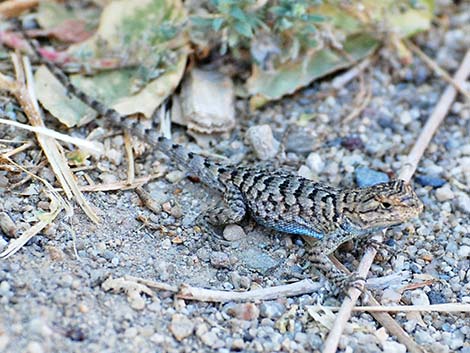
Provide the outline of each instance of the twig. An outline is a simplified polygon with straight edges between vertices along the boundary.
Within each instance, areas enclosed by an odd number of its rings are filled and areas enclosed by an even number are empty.
[[[421,353],[424,351],[414,341],[392,317],[388,312],[372,312],[370,313],[377,322],[381,324],[387,330],[389,334],[395,336],[399,342],[405,345],[410,353]],[[364,291],[369,303],[374,306],[380,306],[380,304],[374,297],[371,292],[366,289]],[[333,263],[344,272],[350,274],[349,270],[335,258],[332,258]]]
[[[150,288],[152,288],[160,290],[174,292],[178,292],[178,287],[170,285],[166,283],[162,282],[158,282],[142,278],[129,275],[125,275],[123,279],[130,281],[143,284]]]
[[[34,141],[28,141],[24,143],[24,144],[13,149],[0,155],[0,161],[3,157],[4,158],[6,159],[11,157],[16,154],[24,151],[35,145],[33,142]]]
[[[270,300],[282,297],[299,296],[297,295],[308,294],[320,290],[323,286],[321,283],[313,281],[309,279],[305,279],[298,282],[280,286],[251,290],[252,291],[243,292],[223,291],[192,287],[184,285],[180,287],[180,290],[176,297],[183,299],[194,300],[209,302],[249,301],[262,300]]]
[[[160,174],[154,174],[154,175],[138,178],[136,178],[132,184],[128,184],[127,180],[120,181],[104,184],[94,184],[90,185],[78,186],[79,190],[83,192],[111,191],[120,190],[130,190],[136,188],[145,184],[152,180],[160,177]],[[62,191],[62,189],[55,189],[58,191]]]
[[[370,84],[363,89],[361,89],[361,92],[356,96],[354,104],[355,105],[353,110],[343,119],[343,123],[346,123],[352,120],[361,114],[364,110],[369,104],[371,100],[372,96],[372,88]],[[361,75],[361,82],[365,81],[364,80],[363,75]],[[365,84],[364,83],[360,86],[364,86]]]
[[[394,313],[401,312],[441,312],[445,313],[460,312],[470,312],[470,304],[452,303],[443,303],[445,304],[423,305],[407,305],[385,306],[378,305],[366,306],[357,306],[353,307],[352,311],[366,312],[373,313],[390,312]],[[330,307],[328,306],[324,308],[335,311],[340,310],[341,307]]]
[[[423,130],[408,156],[407,160],[404,165],[400,174],[400,177],[405,180],[410,180],[415,171],[420,158],[423,154],[425,149],[431,140],[433,135],[442,121],[445,117],[449,109],[457,94],[456,89],[450,84],[445,90],[431,116],[428,120],[423,128]],[[454,79],[457,83],[462,84],[466,81],[470,71],[470,49],[466,54],[459,69],[454,77]]]
[[[344,73],[340,75],[339,75],[332,80],[331,87],[336,90],[337,90],[343,87],[353,79],[362,73],[371,63],[372,62],[370,58],[367,58],[362,61],[349,70]]]
[[[421,58],[426,65],[431,69],[439,76],[443,78],[446,82],[450,84],[460,93],[466,97],[466,99],[470,100],[470,94],[463,86],[465,82],[461,83],[454,79],[443,69],[432,59],[425,54],[419,47],[415,45],[412,41],[405,39],[405,43],[410,49],[413,52]]]
[[[128,160],[127,176],[127,180],[128,184],[133,184],[135,179],[135,169],[134,156],[132,148],[132,140],[129,131],[125,130],[124,133],[124,140],[126,153]]]
[[[403,180],[409,181],[417,167],[418,163],[437,128],[446,115],[449,108],[457,93],[456,89],[450,84],[444,92],[433,113],[425,125],[416,143],[409,154],[406,162],[398,177]],[[336,318],[335,323],[325,342],[323,352],[326,353],[336,353],[340,337],[351,314],[352,309],[361,293],[360,289],[354,288],[350,288],[346,297]],[[358,270],[358,275],[362,277],[366,277],[374,258],[376,254],[376,249],[368,248],[359,265]],[[466,54],[454,78],[459,84],[463,84],[470,73],[470,49]]]
[[[145,206],[154,213],[157,214],[161,213],[162,208],[160,204],[152,198],[152,197],[142,186],[138,186],[135,190],[135,191],[144,205]]]
[[[4,124],[13,126],[33,132],[49,137],[69,143],[73,144],[84,149],[93,151],[100,154],[103,153],[103,146],[100,144],[80,138],[74,137],[64,134],[58,132],[43,126],[34,126],[23,124],[18,122],[0,118],[0,124]]]
[[[194,300],[208,302],[250,301],[263,300],[269,300],[276,299],[280,297],[290,297],[315,292],[322,288],[322,284],[318,282],[314,282],[308,278],[301,281],[290,284],[253,290],[245,292],[240,292],[213,290],[195,287],[184,284],[178,288],[161,282],[157,282],[137,277],[127,275],[123,278],[143,284],[151,288],[168,291],[175,292],[177,298],[190,300]]]

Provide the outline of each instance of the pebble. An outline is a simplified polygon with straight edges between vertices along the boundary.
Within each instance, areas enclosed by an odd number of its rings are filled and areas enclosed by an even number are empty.
[[[282,304],[278,302],[272,301],[265,302],[261,303],[260,308],[260,313],[261,317],[272,319],[274,319],[278,318],[284,314],[285,310],[285,306]]]
[[[210,258],[210,263],[216,268],[226,268],[230,267],[230,260],[229,256],[226,252],[216,251],[211,253]]]
[[[229,241],[236,241],[242,239],[246,237],[246,234],[241,226],[234,224],[230,224],[225,227],[223,231],[223,238]]]
[[[309,179],[311,180],[314,176],[310,168],[304,165],[301,165],[297,173],[300,176],[304,178]]]
[[[430,303],[429,299],[425,292],[422,290],[417,289],[419,290],[414,290],[411,294],[411,301],[413,305],[429,305]]]
[[[251,248],[244,252],[240,256],[240,260],[244,262],[246,266],[254,270],[258,271],[262,274],[267,273],[271,269],[278,266],[279,262],[265,252],[258,249]]]
[[[432,289],[433,290],[430,290],[428,294],[429,302],[432,304],[442,304],[447,303],[447,299],[446,299],[445,295],[440,292],[436,291]]]
[[[461,193],[458,198],[458,205],[460,210],[465,213],[470,214],[470,197],[468,194],[462,193]]]
[[[224,346],[224,342],[218,338],[216,334],[212,331],[208,331],[201,335],[199,337],[204,344],[212,348],[212,349],[216,349]]]
[[[274,137],[270,125],[259,125],[249,128],[246,134],[248,141],[253,149],[257,157],[261,160],[267,160],[273,158],[277,153],[279,149],[280,144]]]
[[[436,199],[441,202],[442,202],[454,199],[454,194],[449,184],[445,184],[445,185],[435,190]]]
[[[28,344],[25,351],[27,353],[43,353],[44,351],[44,349],[40,343],[35,341],[33,341],[29,343]]]
[[[173,314],[171,322],[169,328],[170,331],[178,341],[180,341],[189,336],[193,333],[195,326],[192,320],[190,320],[187,316],[180,314]]]
[[[5,212],[0,212],[0,228],[5,235],[10,238],[14,238],[17,232],[17,227],[14,222],[9,215]]]
[[[405,126],[409,124],[413,121],[413,119],[409,111],[405,111],[400,114],[400,123]]]
[[[459,257],[463,259],[470,258],[470,246],[466,245],[463,245],[459,247],[457,253]]]
[[[384,353],[405,353],[408,351],[407,350],[406,346],[400,343],[392,341],[386,341],[382,343]]]
[[[258,319],[260,312],[258,306],[252,303],[241,303],[237,304],[233,303],[228,303],[225,309],[227,313],[231,316],[241,320],[250,321]]]
[[[447,182],[441,178],[435,176],[425,175],[420,175],[415,177],[415,181],[421,185],[424,186],[431,186],[437,188],[442,186]]]
[[[310,153],[307,158],[306,163],[306,164],[310,169],[313,173],[320,174],[323,170],[325,166],[325,163],[319,153]]]
[[[356,182],[359,187],[366,187],[374,185],[380,183],[387,182],[390,180],[387,174],[374,170],[367,168],[357,168],[355,171],[355,176]]]

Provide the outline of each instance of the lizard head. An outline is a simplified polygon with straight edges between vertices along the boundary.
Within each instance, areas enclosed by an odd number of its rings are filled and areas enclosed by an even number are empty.
[[[409,183],[402,180],[395,180],[388,182],[374,185],[369,187],[349,190],[351,194],[346,197],[352,201],[352,207],[345,210],[345,215],[349,222],[363,230],[369,230],[385,228],[391,226],[397,225],[417,216],[423,211],[423,205]]]

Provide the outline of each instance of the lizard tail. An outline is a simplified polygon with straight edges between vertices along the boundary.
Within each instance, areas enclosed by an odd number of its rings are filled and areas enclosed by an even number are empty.
[[[76,86],[71,83],[67,75],[58,67],[53,63],[43,57],[34,43],[33,44],[23,32],[24,37],[34,52],[39,61],[46,66],[53,75],[66,88],[67,92],[72,94],[96,111],[100,115],[108,119],[112,126],[130,131],[140,139],[146,142],[165,154],[172,160],[182,167],[188,169],[189,172],[197,175],[203,183],[213,188],[222,192],[224,188],[219,178],[220,170],[224,166],[216,161],[212,161],[196,153],[189,152],[181,145],[173,143],[171,140],[159,134],[155,127],[146,127],[137,120],[122,115],[114,109],[106,105],[92,97]]]

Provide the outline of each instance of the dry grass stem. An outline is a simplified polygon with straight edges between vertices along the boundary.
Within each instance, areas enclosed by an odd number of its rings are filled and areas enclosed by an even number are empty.
[[[126,153],[128,161],[127,176],[127,183],[130,185],[134,183],[135,177],[135,166],[133,150],[132,145],[132,139],[130,134],[128,130],[124,131],[124,140]]]
[[[79,190],[83,192],[89,192],[108,191],[125,190],[129,190],[134,189],[145,184],[154,179],[161,177],[161,174],[157,174],[153,175],[139,178],[136,178],[132,184],[129,184],[127,180],[104,184],[95,184],[90,179],[90,182],[94,184],[83,186],[78,186]],[[59,191],[64,191],[62,190],[56,190]]]
[[[34,143],[33,141],[27,141],[26,143],[0,155],[0,161],[2,158],[7,159],[13,156],[18,153],[22,152],[36,145]]]
[[[72,213],[71,207],[52,187],[47,181],[31,173],[13,161],[9,160],[10,163],[27,174],[43,183],[48,191],[48,195],[51,201],[50,206],[50,212],[46,214],[42,214],[40,220],[34,225],[17,238],[10,241],[6,249],[0,254],[0,258],[6,259],[14,254],[32,238],[48,225],[52,223],[61,211],[65,209],[68,214]]]
[[[464,87],[465,82],[459,82],[451,77],[447,72],[443,69],[432,59],[428,56],[417,46],[413,42],[409,40],[405,40],[405,44],[409,47],[412,52],[419,56],[428,67],[435,72],[436,75],[443,78],[446,82],[453,86],[458,92],[465,96],[467,100],[470,100],[470,94]]]
[[[390,312],[394,313],[405,312],[433,312],[452,313],[454,312],[459,313],[466,312],[470,312],[470,304],[450,303],[444,303],[446,304],[423,305],[408,305],[386,306],[377,305],[371,306],[355,306],[352,311],[369,312],[371,313],[376,312]],[[339,310],[341,307],[328,307],[328,309],[333,310]]]
[[[73,175],[69,168],[61,146],[57,142],[55,139],[39,134],[35,135],[56,177],[63,188],[68,198],[75,197],[77,202],[91,220],[97,223],[99,219],[80,191]],[[35,97],[33,76],[28,57],[23,57],[22,62],[16,54],[12,54],[12,59],[15,69],[16,77],[15,88],[12,92],[22,107],[24,112],[33,126],[45,128],[39,106]]]
[[[451,104],[457,95],[457,91],[453,85],[449,85],[445,90],[435,108],[433,113],[425,125],[417,141],[409,154],[406,162],[399,175],[399,178],[409,182],[417,167],[417,165],[432,137],[449,110]],[[333,353],[337,351],[339,340],[355,304],[361,293],[360,289],[354,288],[350,288],[346,297],[337,315],[334,326],[325,341],[323,353]],[[465,82],[470,72],[470,49],[466,54],[453,80],[461,85]],[[362,277],[366,277],[377,251],[372,248],[368,248],[359,265],[358,270],[358,275]]]
[[[103,154],[103,147],[101,144],[63,134],[43,126],[32,126],[9,120],[0,118],[0,124],[4,124],[14,126],[26,130],[49,137],[69,143],[81,148],[92,151],[96,153]]]
[[[344,87],[344,86],[359,75],[361,75],[366,68],[370,65],[372,61],[370,58],[366,58],[366,59],[362,61],[349,70],[342,74],[335,77],[332,81],[331,85],[333,89],[337,90]]]

